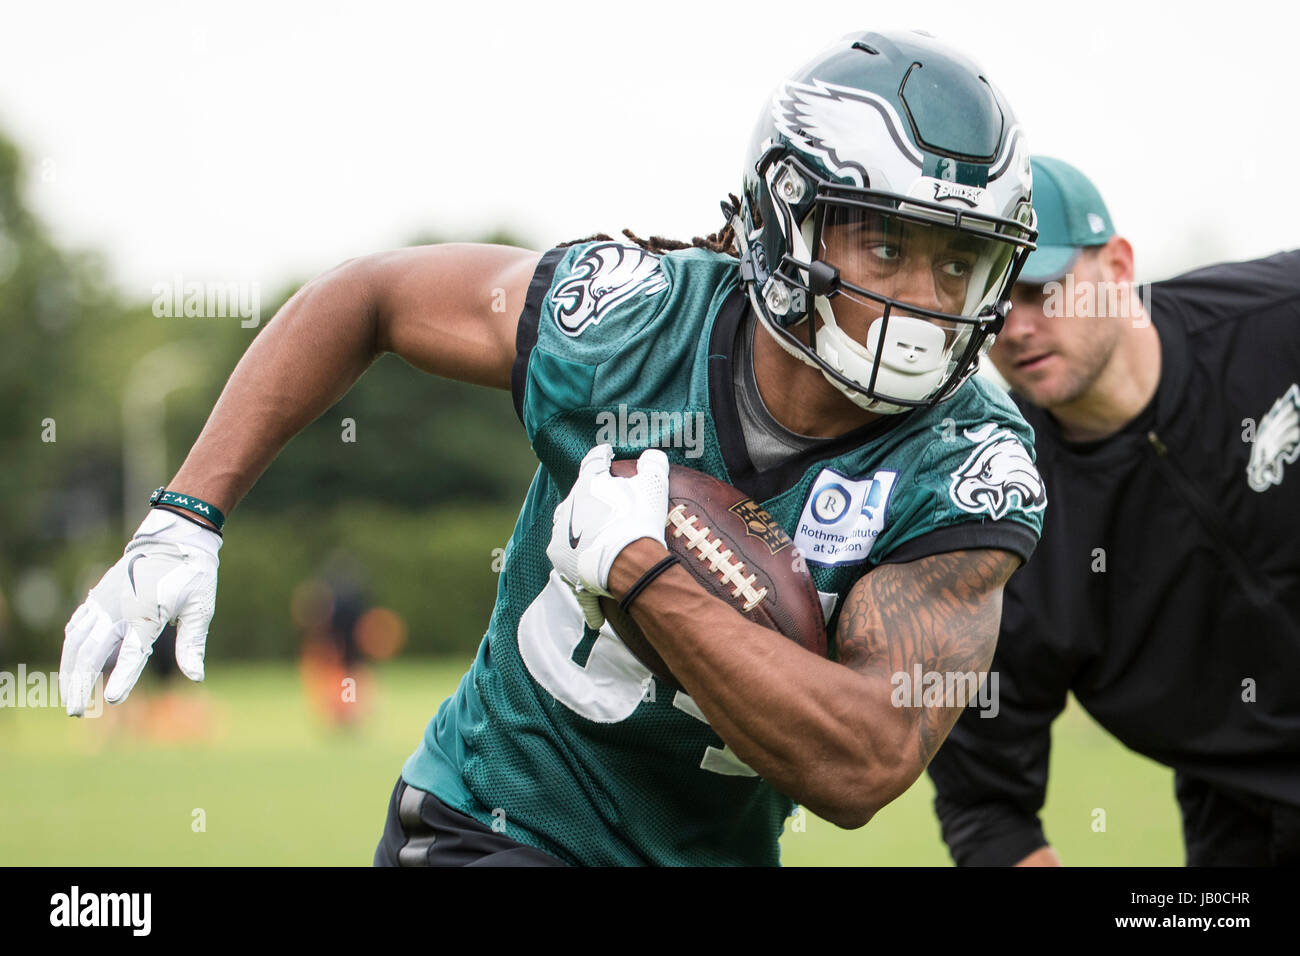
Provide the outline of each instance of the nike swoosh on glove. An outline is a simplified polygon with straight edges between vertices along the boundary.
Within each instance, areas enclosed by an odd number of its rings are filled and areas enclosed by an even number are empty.
[[[618,554],[636,539],[650,538],[664,545],[668,506],[669,464],[666,456],[660,449],[648,449],[639,456],[636,476],[623,478],[610,475],[613,447],[605,443],[590,450],[582,461],[577,479],[570,493],[556,508],[547,556],[561,576],[574,590],[589,627],[599,628],[605,619],[599,607],[599,596],[608,596],[608,574]]]
[[[125,699],[138,681],[158,636],[169,622],[177,621],[176,657],[179,668],[191,680],[202,681],[207,630],[214,612],[220,536],[165,509],[152,509],[126,547],[121,559],[105,573],[67,623],[59,674],[60,692],[69,716],[83,716],[97,678],[115,651],[118,658],[104,691],[104,699],[115,704]]]

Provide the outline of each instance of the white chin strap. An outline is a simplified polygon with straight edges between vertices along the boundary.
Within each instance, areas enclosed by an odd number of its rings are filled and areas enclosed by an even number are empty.
[[[944,331],[927,321],[913,317],[893,315],[890,319],[876,379],[875,392],[913,401],[922,401],[931,397],[944,380],[949,358]],[[879,317],[871,324],[865,346],[855,341],[837,326],[830,303],[820,296],[815,299],[816,310],[825,323],[817,334],[817,354],[846,378],[866,388],[870,380],[884,319]],[[844,386],[827,374],[827,379],[851,401],[866,410],[880,414],[894,414],[910,411],[911,407],[885,402]]]

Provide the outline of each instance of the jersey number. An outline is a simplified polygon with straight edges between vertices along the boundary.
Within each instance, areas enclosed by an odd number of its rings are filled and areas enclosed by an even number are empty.
[[[599,723],[618,723],[630,717],[640,704],[648,698],[653,675],[605,624],[588,650],[583,663],[575,659],[575,652],[587,640],[581,611],[569,587],[552,571],[547,585],[522,615],[518,628],[518,643],[521,656],[531,676],[556,699],[579,715]],[[757,775],[728,748],[707,747],[700,768],[721,774],[752,776]],[[675,695],[672,706],[707,724],[706,718],[690,696],[679,690]]]

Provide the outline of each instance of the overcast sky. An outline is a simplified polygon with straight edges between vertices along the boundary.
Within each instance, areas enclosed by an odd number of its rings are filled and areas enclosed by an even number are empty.
[[[744,150],[757,113],[777,81],[842,34],[861,29],[922,27],[974,57],[1010,100],[1036,152],[1060,156],[1083,168],[1101,188],[1119,229],[1134,242],[1143,279],[1223,258],[1246,258],[1300,245],[1297,11],[1282,3],[1094,3],[1063,6],[945,2],[918,4],[568,1],[564,3],[6,3],[0,36],[0,128],[19,142],[30,160],[29,199],[63,242],[102,250],[121,285],[147,299],[153,282],[170,278],[260,281],[269,286],[315,274],[348,257],[396,245],[419,232],[466,238],[499,226],[514,229],[539,248],[564,239],[621,228],[685,238],[717,227],[719,198],[738,189]]]

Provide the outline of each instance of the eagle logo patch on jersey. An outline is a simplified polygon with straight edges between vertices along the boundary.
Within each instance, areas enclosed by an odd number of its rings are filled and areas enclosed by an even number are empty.
[[[1257,427],[1247,470],[1248,485],[1256,492],[1263,492],[1283,481],[1284,465],[1294,463],[1300,454],[1300,385],[1292,384],[1286,392],[1276,401]]]
[[[594,246],[575,263],[570,277],[556,286],[552,293],[555,321],[560,330],[569,336],[577,336],[590,326],[598,323],[605,312],[637,293],[648,296],[667,290],[668,282],[660,269],[659,257],[639,248],[618,243],[607,243]]]
[[[1000,519],[1014,506],[1025,512],[1043,511],[1047,502],[1044,484],[1028,452],[1014,433],[993,423],[987,423],[976,428],[963,430],[964,436],[977,445],[960,468],[951,475],[950,498],[961,510],[974,514],[986,513],[994,519]]]

